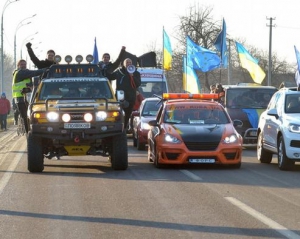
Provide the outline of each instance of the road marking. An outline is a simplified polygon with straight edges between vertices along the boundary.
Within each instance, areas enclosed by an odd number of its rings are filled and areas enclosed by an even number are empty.
[[[266,225],[275,230],[279,233],[287,238],[296,239],[300,239],[300,236],[276,222],[262,214],[254,209],[243,203],[237,199],[232,197],[225,197],[225,199],[232,203],[232,204],[236,206],[247,213],[253,217],[257,219]]]
[[[181,172],[192,179],[196,181],[202,181],[202,179],[203,178],[199,177],[193,173],[187,170],[178,170]]]
[[[0,180],[0,195],[1,195],[3,191],[10,179],[21,158],[23,155],[23,153],[16,153],[16,155],[9,166],[7,170],[4,174]],[[27,141],[25,140],[21,146],[22,147],[18,147],[21,152],[24,147],[25,150],[26,145],[25,145]],[[19,144],[19,141],[17,140],[13,147],[14,149],[16,145]]]

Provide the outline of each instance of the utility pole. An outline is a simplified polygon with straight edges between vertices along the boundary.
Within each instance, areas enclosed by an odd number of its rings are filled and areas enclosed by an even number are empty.
[[[272,28],[276,26],[277,25],[272,25],[272,21],[277,19],[275,18],[269,17],[271,18],[266,17],[266,19],[270,21],[270,22],[269,26],[267,23],[266,26],[268,26],[270,28],[269,39],[269,59],[268,76],[268,86],[271,86],[271,82],[272,62]]]

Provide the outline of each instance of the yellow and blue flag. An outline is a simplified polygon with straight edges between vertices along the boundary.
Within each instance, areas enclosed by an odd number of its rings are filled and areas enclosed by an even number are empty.
[[[170,70],[172,65],[172,49],[169,37],[165,31],[164,29],[163,32],[163,69],[166,70]]]
[[[99,63],[98,52],[96,40],[96,36],[94,42],[93,58],[93,62],[91,63],[95,64],[98,64]]]
[[[226,42],[226,24],[224,18],[223,21],[222,29],[217,38],[214,44],[217,50],[221,53],[221,57],[222,67],[227,68],[228,66],[228,54]]]
[[[254,82],[261,84],[264,79],[266,75],[265,73],[258,64],[258,60],[251,56],[247,50],[245,49],[243,45],[237,42],[236,41],[237,53],[238,51],[240,61],[243,68],[247,69],[251,76]]]
[[[191,93],[200,93],[200,82],[198,77],[196,73],[192,68],[187,65],[187,61],[186,56],[183,56],[183,89],[188,92]]]
[[[187,45],[186,49],[187,55],[187,65],[194,69],[195,70],[199,70],[203,72],[207,72],[219,67],[221,62],[221,60],[217,53],[209,50],[198,45],[191,40],[189,36],[188,35],[186,39]]]

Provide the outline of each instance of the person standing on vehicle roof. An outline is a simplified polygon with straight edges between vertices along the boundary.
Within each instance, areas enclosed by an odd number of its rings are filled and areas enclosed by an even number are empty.
[[[27,84],[32,84],[32,80],[31,79],[32,77],[41,75],[45,72],[47,68],[45,68],[37,70],[28,70],[27,67],[27,63],[26,61],[22,59],[17,64],[17,68],[13,73],[12,91],[12,95],[14,99],[19,111],[22,118],[23,118],[26,132],[28,132],[29,129],[27,119],[27,103],[26,103],[24,95],[21,93],[23,89],[27,87]]]
[[[125,55],[125,51],[126,47],[124,46],[122,46],[121,50],[118,57],[115,62],[112,63],[110,60],[110,54],[108,53],[104,53],[102,57],[102,61],[98,62],[100,63],[98,64],[102,71],[103,76],[107,77],[106,76],[111,73],[115,70],[120,66],[121,62]]]
[[[54,50],[48,50],[47,53],[47,58],[44,60],[39,60],[34,53],[31,47],[33,45],[29,42],[26,44],[27,50],[31,60],[38,69],[46,68],[52,66],[50,65],[56,64],[54,60],[55,54]]]
[[[127,71],[128,66],[132,65],[132,61],[130,58],[126,58],[123,62],[123,65],[116,70],[111,74],[108,74],[108,78],[111,82],[111,80],[116,80],[116,91],[121,90],[123,90],[125,95],[125,100],[129,103],[128,107],[124,108],[125,115],[125,119],[124,126],[126,130],[127,128],[128,122],[132,112],[136,99],[136,92],[138,88],[141,84],[141,77],[139,72],[135,68],[134,72],[130,73]]]

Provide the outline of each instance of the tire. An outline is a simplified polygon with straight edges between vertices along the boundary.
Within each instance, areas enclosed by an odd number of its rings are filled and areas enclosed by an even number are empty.
[[[132,133],[133,139],[133,146],[136,147],[137,147],[137,140],[135,132],[134,134],[134,129]]]
[[[37,137],[33,136],[31,132],[29,132],[27,138],[27,151],[28,171],[33,173],[38,172],[42,172],[44,169],[44,157],[42,148],[41,139]]]
[[[285,147],[284,140],[282,136],[281,135],[278,141],[278,146],[277,150],[278,154],[278,166],[280,170],[292,170],[294,166],[295,163],[296,162],[291,160],[287,157]]]
[[[263,147],[263,134],[261,131],[258,136],[257,147],[257,158],[261,163],[265,163],[267,164],[271,163],[273,154],[270,152],[266,151]]]
[[[113,169],[116,170],[126,170],[128,166],[128,156],[127,137],[125,133],[125,132],[121,134],[113,137],[112,150],[110,160],[111,158],[111,164]]]
[[[139,136],[137,133],[137,149],[140,150],[145,150],[145,144],[140,143]]]

